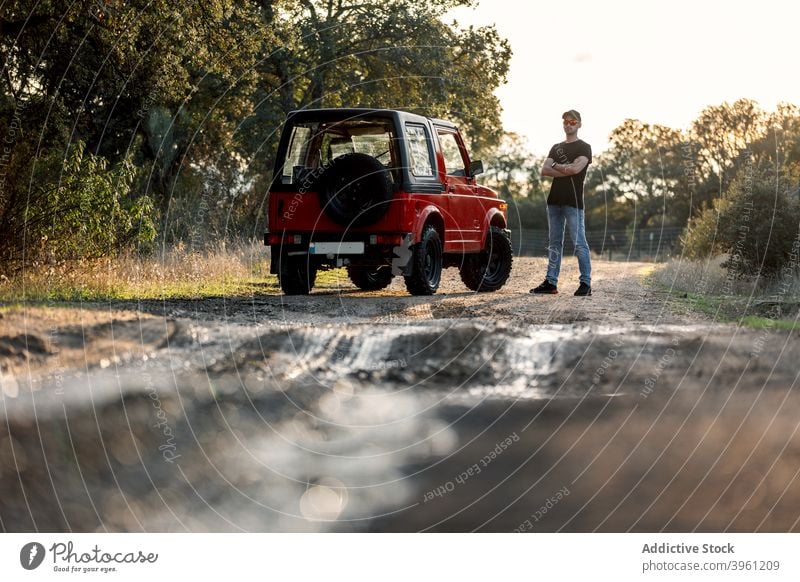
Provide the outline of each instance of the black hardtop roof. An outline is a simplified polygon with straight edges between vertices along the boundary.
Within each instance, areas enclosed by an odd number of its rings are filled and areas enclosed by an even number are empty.
[[[327,120],[356,118],[360,117],[373,116],[384,117],[396,119],[403,121],[412,121],[421,122],[428,120],[435,124],[455,129],[457,127],[453,123],[445,120],[430,118],[413,113],[400,110],[373,108],[321,108],[317,109],[304,109],[291,111],[288,116],[291,120],[304,121],[309,119],[320,118]]]
[[[439,125],[454,129],[458,128],[455,124],[449,121],[437,118],[429,118],[435,125]]]

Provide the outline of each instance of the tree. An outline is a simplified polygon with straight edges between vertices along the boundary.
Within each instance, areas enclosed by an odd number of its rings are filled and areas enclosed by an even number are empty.
[[[689,139],[698,146],[695,153],[699,175],[703,178],[698,193],[696,208],[706,205],[727,190],[739,166],[743,163],[748,146],[764,138],[768,125],[768,116],[754,100],[740,99],[731,104],[727,103],[704,108],[689,129]]]
[[[496,190],[501,198],[508,199],[530,198],[542,193],[542,184],[539,172],[543,161],[531,155],[526,139],[515,133],[505,133],[499,144],[487,152],[484,162],[486,171],[483,181],[486,185]]]
[[[298,0],[279,11],[280,49],[271,54],[260,71],[263,76],[277,79],[280,102],[284,112],[301,107],[353,106],[399,108],[430,116],[447,117],[459,121],[463,132],[471,138],[473,151],[480,152],[498,142],[502,132],[499,104],[492,90],[505,81],[511,49],[493,27],[462,28],[441,21],[448,9],[472,2],[461,0],[393,0],[379,3],[354,0]]]
[[[166,220],[171,201],[183,195],[197,195],[196,189],[186,194],[183,185],[194,188],[209,166],[232,177],[244,150],[235,130],[240,119],[251,111],[250,97],[258,81],[252,67],[274,36],[270,32],[271,2],[216,0],[178,5],[163,0],[105,1],[80,1],[69,4],[24,0],[0,9],[0,27],[18,34],[2,36],[0,46],[7,57],[4,64],[5,93],[4,113],[25,106],[25,136],[16,142],[13,156],[21,163],[15,167],[14,188],[0,195],[1,221],[20,223],[20,201],[32,195],[27,186],[36,169],[36,161],[55,151],[65,158],[76,140],[81,140],[89,151],[102,156],[114,165],[127,158],[143,170],[134,191],[143,196],[152,194]],[[34,164],[24,163],[32,154]]]
[[[11,268],[21,265],[20,259],[25,258],[28,263],[39,262],[55,263],[66,260],[89,259],[115,255],[123,249],[148,247],[156,236],[152,216],[152,202],[148,196],[131,197],[131,191],[135,170],[128,160],[110,167],[106,158],[86,152],[83,142],[76,142],[70,149],[65,158],[58,151],[52,151],[42,158],[33,173],[32,186],[23,206],[9,216],[8,225],[17,236],[3,238],[3,264]]]
[[[775,168],[775,173],[780,175],[779,179],[783,180],[790,196],[800,197],[800,109],[796,105],[785,103],[779,103],[775,111],[768,115],[767,128],[763,138],[749,145],[749,149],[752,153],[756,162],[768,162]]]
[[[749,155],[739,169],[728,190],[716,203],[715,208],[708,208],[690,222],[681,240],[686,258],[699,258],[727,254],[728,258],[724,264],[735,277],[762,276],[770,279],[779,276],[787,266],[796,271],[797,250],[798,230],[800,226],[800,200],[790,197],[785,182],[776,176],[773,165],[766,161],[756,162],[753,155]]]
[[[23,109],[25,130],[4,161],[7,169],[0,191],[0,223],[4,233],[18,232],[9,225],[24,225],[20,214],[32,192],[29,185],[40,160],[64,159],[79,139],[90,153],[104,157],[112,166],[128,159],[139,169],[131,196],[151,196],[160,214],[160,236],[168,240],[257,232],[281,125],[291,109],[320,106],[356,106],[400,108],[458,120],[478,151],[494,146],[502,132],[494,89],[505,80],[511,51],[493,28],[460,28],[441,19],[451,7],[469,2],[457,0],[367,2],[362,0],[208,0],[178,4],[164,0],[79,0],[67,4],[45,0],[20,0],[0,6],[0,51],[5,55],[0,88],[0,120],[11,120]],[[0,121],[0,130],[7,131],[12,121]]]
[[[540,174],[540,169],[544,160],[531,155],[526,140],[520,135],[513,133],[505,133],[498,145],[490,149],[484,160],[486,173],[481,182],[496,190],[501,198],[509,201],[508,216],[510,228],[543,229],[547,228],[546,199]]]
[[[676,202],[686,197],[687,182],[682,152],[683,137],[680,131],[661,125],[653,125],[629,118],[615,129],[610,136],[611,148],[596,160],[596,169],[587,181],[587,187],[595,200],[603,199],[614,205],[620,205],[629,218],[628,223],[633,223],[636,228],[673,225],[688,217],[688,210],[678,210]]]

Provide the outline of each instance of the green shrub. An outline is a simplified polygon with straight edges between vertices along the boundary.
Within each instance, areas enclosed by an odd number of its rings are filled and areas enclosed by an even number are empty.
[[[69,149],[65,158],[61,152],[52,150],[33,164],[31,186],[18,197],[16,206],[8,209],[13,214],[8,223],[15,225],[16,236],[6,239],[10,244],[2,252],[16,268],[35,263],[50,263],[113,256],[126,249],[148,252],[156,233],[154,223],[155,210],[151,199],[147,196],[133,197],[130,189],[134,178],[134,168],[127,161],[110,168],[105,158],[84,151],[85,144],[78,142]]]
[[[688,258],[701,258],[725,254],[729,257],[723,264],[731,275],[738,277],[760,276],[767,278],[776,278],[786,266],[796,268],[791,262],[800,223],[800,204],[795,197],[790,198],[785,187],[776,177],[774,166],[749,162],[740,170],[728,191],[716,202],[715,207],[707,209],[689,223],[681,239],[684,255]]]

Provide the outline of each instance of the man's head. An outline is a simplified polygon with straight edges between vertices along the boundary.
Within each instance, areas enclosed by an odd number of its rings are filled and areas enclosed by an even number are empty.
[[[564,130],[567,135],[575,135],[581,126],[581,116],[579,112],[573,109],[572,109],[562,113],[563,126]]]

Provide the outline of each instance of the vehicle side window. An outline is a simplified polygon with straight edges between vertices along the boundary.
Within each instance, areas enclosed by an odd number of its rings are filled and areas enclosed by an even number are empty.
[[[454,133],[444,132],[438,132],[438,135],[444,158],[446,171],[447,175],[460,176],[466,176],[465,164],[457,141]]]
[[[298,126],[293,128],[285,160],[283,167],[282,178],[283,183],[291,183],[295,167],[300,167],[305,166],[312,130],[308,127]]]
[[[411,173],[415,176],[425,176],[429,177],[434,175],[433,153],[430,144],[427,128],[424,125],[408,123],[406,126],[406,132],[411,169]]]

